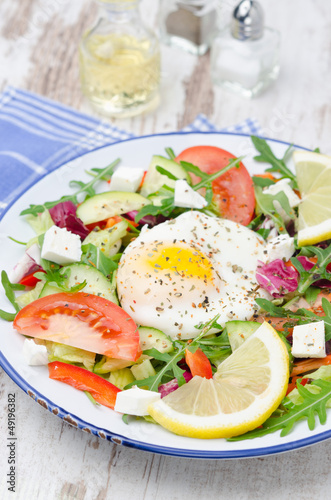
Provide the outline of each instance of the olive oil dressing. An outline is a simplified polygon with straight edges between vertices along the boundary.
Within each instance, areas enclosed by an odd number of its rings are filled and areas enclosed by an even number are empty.
[[[106,2],[99,0],[98,3],[104,6],[104,13],[95,27],[85,33],[80,43],[80,69],[82,90],[93,106],[98,112],[111,116],[123,117],[132,116],[154,108],[158,104],[160,76],[160,53],[158,40],[151,30],[145,27],[140,18],[138,8],[139,0],[111,0]]]

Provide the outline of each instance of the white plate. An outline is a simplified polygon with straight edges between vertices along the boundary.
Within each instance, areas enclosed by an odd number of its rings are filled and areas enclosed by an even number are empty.
[[[77,427],[119,444],[168,455],[211,459],[216,458],[235,458],[261,456],[296,449],[331,437],[331,417],[323,427],[317,421],[315,431],[309,431],[306,421],[299,422],[290,434],[282,439],[278,432],[253,440],[230,442],[222,439],[202,440],[176,436],[158,426],[141,421],[133,422],[126,426],[120,415],[104,407],[95,407],[84,394],[63,383],[48,379],[48,367],[32,367],[26,365],[22,353],[23,337],[14,331],[11,324],[0,320],[1,324],[0,347],[0,363],[9,376],[28,394],[52,412]],[[11,269],[22,255],[23,248],[3,236],[10,235],[24,242],[33,236],[31,229],[19,213],[31,203],[40,203],[56,199],[70,192],[68,185],[70,179],[89,179],[85,171],[93,167],[104,167],[119,156],[125,165],[135,165],[146,169],[153,154],[164,154],[164,147],[171,147],[178,153],[188,147],[195,145],[215,145],[230,151],[237,156],[246,154],[244,162],[251,173],[261,173],[266,166],[251,159],[256,153],[249,136],[221,133],[174,133],[143,137],[129,140],[98,149],[79,158],[63,166],[43,178],[28,190],[6,210],[0,225],[2,235],[0,249],[0,261],[7,272]],[[271,140],[270,144],[276,155],[282,156],[289,144]],[[0,308],[10,311],[10,305],[1,291]]]

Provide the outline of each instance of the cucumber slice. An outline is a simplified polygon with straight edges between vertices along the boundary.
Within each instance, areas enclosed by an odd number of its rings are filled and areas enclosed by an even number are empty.
[[[232,351],[236,350],[239,347],[244,343],[247,338],[253,334],[261,325],[261,323],[248,321],[228,321],[225,325],[229,340]]]
[[[65,284],[66,288],[70,288],[86,280],[87,284],[81,291],[82,291],[103,297],[117,304],[118,302],[115,290],[115,284],[110,282],[100,271],[91,266],[81,263],[71,265],[61,268],[61,274],[66,275]],[[63,291],[57,287],[46,283],[39,296],[42,297]]]
[[[82,220],[84,224],[89,224],[104,220],[114,216],[126,213],[135,210],[139,210],[144,206],[150,203],[149,201],[141,195],[136,193],[112,191],[95,195],[83,202],[77,209],[77,216]]]
[[[140,338],[140,346],[143,351],[154,348],[158,350],[159,352],[163,353],[167,353],[173,351],[173,346],[172,342],[169,337],[159,330],[151,327],[141,327],[138,329]]]
[[[185,179],[191,185],[191,180],[189,175],[180,165],[173,161],[164,157],[155,155],[153,156],[146,175],[144,180],[143,185],[140,191],[141,195],[145,197],[157,191],[164,185],[174,188],[175,186],[175,181],[160,173],[156,170],[156,166],[160,166],[175,176],[179,179]]]

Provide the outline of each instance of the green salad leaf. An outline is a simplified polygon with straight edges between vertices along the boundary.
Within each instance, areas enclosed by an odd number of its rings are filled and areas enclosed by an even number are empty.
[[[297,405],[289,402],[288,398],[285,398],[285,407],[287,411],[279,416],[275,413],[265,421],[261,428],[255,429],[243,435],[227,439],[230,441],[235,441],[256,438],[281,430],[281,437],[288,435],[296,423],[303,418],[307,419],[309,429],[314,430],[316,422],[315,417],[317,415],[321,424],[325,424],[327,416],[326,413],[326,406],[331,397],[331,382],[319,379],[314,381],[314,385],[321,389],[317,393],[313,393],[297,381],[297,390],[302,399],[301,403]]]
[[[255,147],[260,154],[254,157],[255,161],[268,163],[272,166],[266,170],[266,172],[279,173],[284,177],[287,177],[291,179],[294,188],[297,188],[297,183],[295,174],[289,169],[285,163],[290,154],[292,149],[292,145],[289,146],[284,155],[281,159],[277,158],[266,141],[266,140],[255,136],[251,136],[251,139]]]
[[[11,283],[6,272],[3,270],[1,273],[1,282],[5,292],[7,298],[13,306],[16,312],[19,312],[20,308],[16,301],[15,294],[14,292],[18,290],[25,290],[25,285],[15,284]],[[0,317],[7,321],[12,321],[15,319],[16,313],[9,313],[0,309]]]
[[[111,258],[106,256],[100,249],[91,243],[87,243],[89,244],[82,245],[82,249],[83,253],[81,260],[84,263],[96,268],[104,274],[108,278],[112,276],[113,272],[117,269],[118,265],[116,261]]]
[[[212,181],[214,180],[232,168],[239,168],[239,165],[243,158],[244,157],[238,157],[230,160],[228,165],[222,169],[212,174],[208,174],[204,172],[198,167],[190,163],[181,161],[180,164],[187,172],[190,172],[202,179],[196,184],[192,186],[193,191],[197,191],[202,188],[205,188],[205,198],[209,205],[211,205],[213,196],[212,189]],[[161,200],[160,205],[155,205],[152,203],[144,206],[137,214],[134,221],[137,222],[147,215],[151,215],[155,216],[160,215],[167,217],[176,210],[174,203],[174,190],[165,185],[161,187],[163,190],[162,195],[166,194]],[[156,166],[157,171],[162,174],[173,180],[178,180],[178,178],[161,166]],[[154,194],[160,196],[160,189],[156,193],[152,193],[148,198],[152,198]]]
[[[59,199],[54,201],[46,202],[42,205],[34,205],[32,204],[26,209],[21,212],[20,215],[26,215],[31,214],[35,216],[42,212],[46,209],[52,208],[60,202],[71,201],[75,204],[79,203],[78,202],[78,197],[80,194],[84,194],[88,197],[94,196],[96,194],[95,189],[95,185],[97,182],[106,178],[111,174],[120,161],[120,159],[117,159],[105,168],[96,170],[98,171],[91,181],[84,183],[81,181],[72,180],[69,186],[79,188],[74,194],[64,196]]]
[[[179,387],[185,383],[185,379],[183,375],[184,370],[179,367],[177,363],[185,356],[185,350],[187,347],[187,342],[173,341],[174,349],[172,353],[161,353],[155,348],[144,351],[144,353],[165,364],[159,368],[156,374],[142,380],[136,380],[125,387],[126,390],[136,384],[139,387],[148,387],[149,390],[157,392],[159,385],[164,382],[164,377],[167,376],[169,380],[176,377]],[[199,346],[202,339],[212,328],[220,328],[217,322],[219,315],[218,313],[213,319],[206,323],[195,327],[201,330],[201,332],[198,336],[194,338],[190,344],[190,348],[194,348]]]
[[[290,207],[288,199],[283,190],[275,195],[265,194],[260,186],[255,186],[255,194],[257,209],[257,213],[262,213],[262,214],[271,218],[280,233],[287,233],[284,222],[280,214],[276,210],[274,203],[274,201],[278,201],[278,202],[285,212],[289,217],[294,220],[295,216],[293,209]]]

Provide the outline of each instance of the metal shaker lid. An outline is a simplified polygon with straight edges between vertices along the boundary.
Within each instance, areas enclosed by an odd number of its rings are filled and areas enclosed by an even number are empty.
[[[254,0],[242,0],[235,9],[233,13],[231,27],[231,32],[233,37],[240,40],[257,40],[263,36],[264,18],[263,10],[260,4]]]

